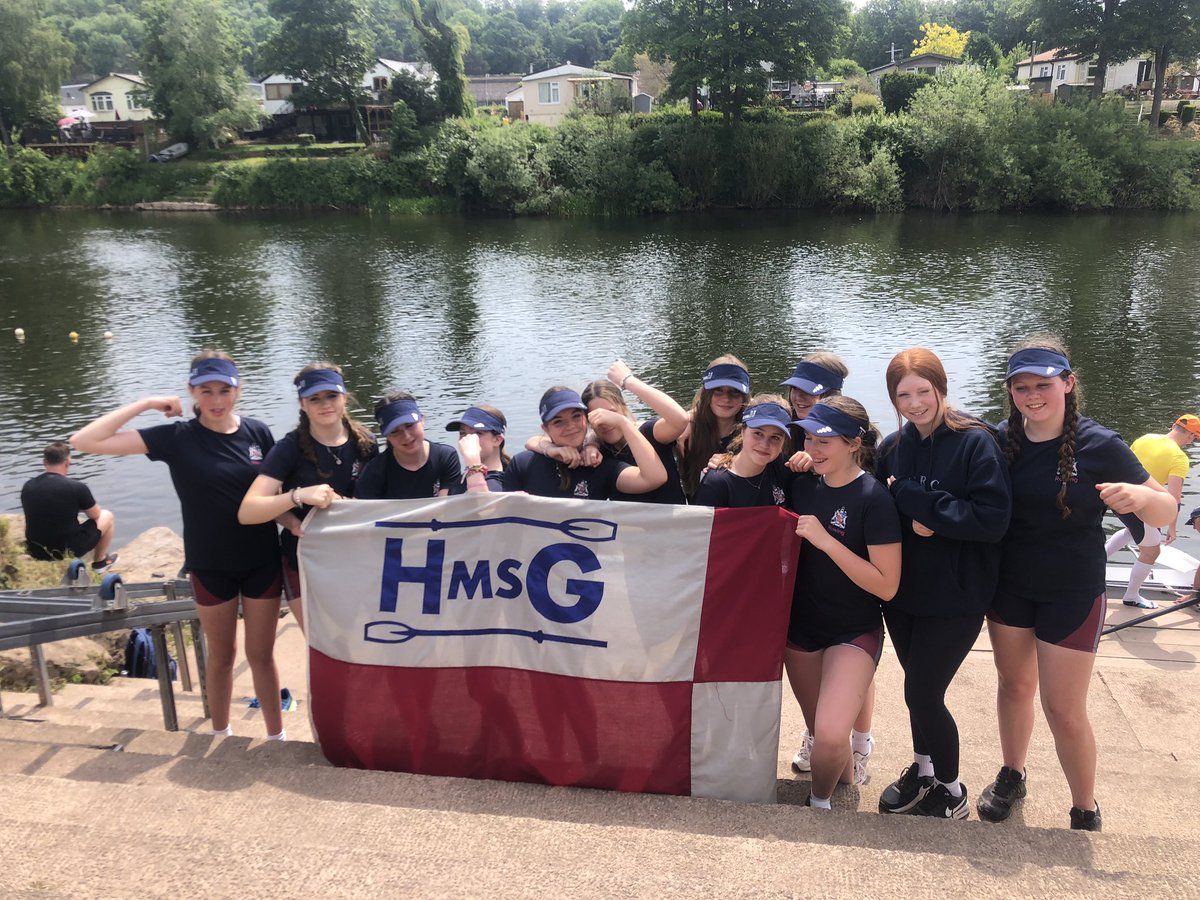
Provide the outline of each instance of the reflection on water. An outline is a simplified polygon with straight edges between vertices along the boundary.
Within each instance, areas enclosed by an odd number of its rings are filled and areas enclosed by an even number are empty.
[[[893,352],[917,344],[933,347],[946,362],[956,403],[995,421],[1004,405],[1000,376],[1007,347],[1030,332],[1047,328],[1066,337],[1086,389],[1088,412],[1128,437],[1165,429],[1180,412],[1200,410],[1200,313],[1192,254],[1200,229],[1195,216],[843,216],[752,213],[639,220],[567,221],[347,217],[139,215],[62,212],[6,215],[0,222],[0,427],[0,506],[18,509],[20,484],[39,470],[39,448],[98,414],[149,393],[180,393],[191,354],[206,344],[229,350],[245,372],[242,412],[264,419],[281,435],[296,421],[291,377],[307,361],[323,357],[341,363],[363,407],[388,388],[404,387],[421,399],[431,440],[449,439],[441,427],[474,400],[493,401],[508,414],[514,445],[537,429],[536,402],[546,386],[599,378],[615,354],[686,405],[708,360],[733,351],[749,365],[756,389],[773,389],[802,353],[823,347],[839,352],[852,368],[846,391],[864,402],[885,432],[896,427],[881,375]],[[144,461],[76,457],[75,469],[118,514],[122,540],[153,524],[180,525],[166,469]],[[1189,502],[1199,495],[1200,473],[1185,486]]]

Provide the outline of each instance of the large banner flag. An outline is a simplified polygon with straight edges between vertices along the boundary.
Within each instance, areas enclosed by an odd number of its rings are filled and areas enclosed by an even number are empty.
[[[310,651],[311,717],[322,753],[337,766],[774,802],[778,751],[782,661],[799,544],[790,514],[774,508],[718,510],[649,504],[561,500],[510,494],[478,494],[426,500],[340,502],[309,515],[299,550]]]

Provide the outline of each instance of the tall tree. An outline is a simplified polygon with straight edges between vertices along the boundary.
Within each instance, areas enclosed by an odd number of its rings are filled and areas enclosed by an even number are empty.
[[[0,0],[0,143],[11,145],[11,129],[31,121],[54,121],[56,116],[58,88],[69,71],[75,49],[59,32],[43,20],[41,0]]]
[[[1191,68],[1200,54],[1200,0],[1140,0],[1130,12],[1138,41],[1144,49],[1150,51],[1154,58],[1154,86],[1149,128],[1155,131],[1158,127],[1168,66],[1173,62],[1185,62]]]
[[[927,12],[921,0],[870,0],[855,12],[851,17],[849,36],[844,55],[851,57],[868,70],[890,62],[893,47],[901,59],[908,54],[920,36],[919,26],[927,20]]]
[[[920,25],[921,39],[915,42],[912,55],[933,53],[956,58],[960,58],[970,36],[970,32],[960,32],[952,26],[939,24],[935,22],[929,22]]]
[[[369,144],[370,136],[358,106],[365,94],[363,80],[374,59],[373,42],[368,25],[368,12],[365,0],[271,0],[270,11],[280,22],[279,30],[262,50],[259,64],[266,70],[286,75],[306,83],[300,97],[307,97],[318,103],[344,104],[350,111],[360,140]]]
[[[449,22],[441,0],[408,0],[410,16],[419,35],[428,60],[438,74],[436,92],[446,117],[470,117],[474,110],[474,104],[467,87],[463,58],[468,35]]]
[[[168,132],[178,140],[216,146],[228,133],[255,126],[260,121],[257,106],[247,91],[247,77],[240,63],[241,49],[221,0],[146,0],[141,11],[146,37],[142,50],[142,70],[148,86],[150,106],[155,116],[163,121]]]

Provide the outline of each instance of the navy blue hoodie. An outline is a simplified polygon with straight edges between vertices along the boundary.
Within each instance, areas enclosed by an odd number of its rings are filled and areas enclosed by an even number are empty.
[[[951,616],[983,613],[991,604],[999,575],[1000,543],[1008,527],[1012,507],[1010,476],[999,445],[987,427],[970,427],[956,431],[942,423],[929,438],[922,439],[915,426],[909,423],[882,441],[876,464],[876,476],[886,484],[889,475],[896,478],[890,489],[903,521],[901,581],[891,605],[915,616]],[[921,537],[911,530],[914,519],[935,532],[931,537]]]

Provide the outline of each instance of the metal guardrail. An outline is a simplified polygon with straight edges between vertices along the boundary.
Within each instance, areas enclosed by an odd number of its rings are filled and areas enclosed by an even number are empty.
[[[184,691],[192,691],[192,676],[185,649],[184,623],[190,624],[205,717],[210,714],[205,686],[205,647],[189,580],[124,584],[112,577],[98,586],[77,587],[66,583],[63,587],[16,591],[0,591],[0,650],[29,647],[37,680],[40,706],[49,706],[53,703],[43,645],[71,638],[139,628],[149,628],[155,649],[157,675],[165,730],[179,731],[165,632],[171,627],[177,649],[180,681]],[[153,597],[166,598],[155,602],[129,602]]]

